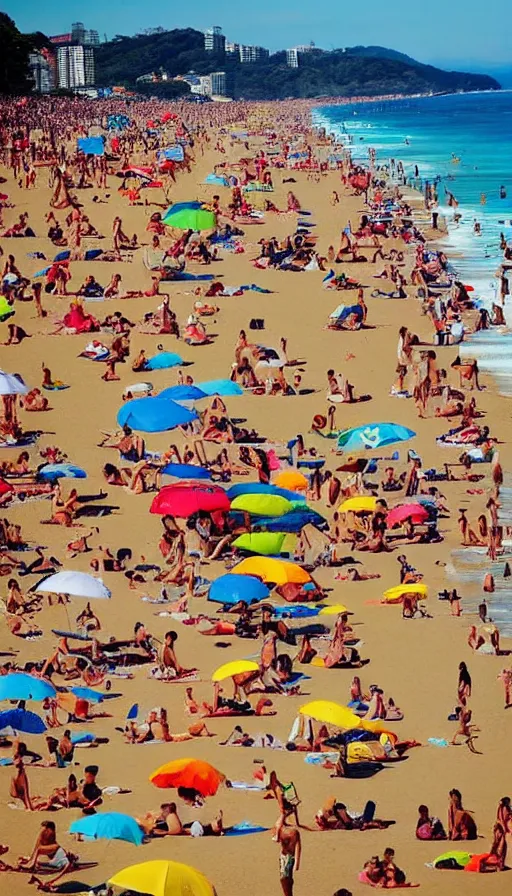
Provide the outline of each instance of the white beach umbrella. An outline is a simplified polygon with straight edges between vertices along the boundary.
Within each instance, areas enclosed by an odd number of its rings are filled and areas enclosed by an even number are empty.
[[[96,578],[86,573],[77,571],[67,570],[51,575],[38,584],[35,591],[41,593],[47,592],[65,594],[71,596],[102,599],[111,599],[111,593],[100,578]]]
[[[27,394],[29,390],[28,387],[21,378],[17,375],[10,374],[0,369],[0,395],[22,395]]]

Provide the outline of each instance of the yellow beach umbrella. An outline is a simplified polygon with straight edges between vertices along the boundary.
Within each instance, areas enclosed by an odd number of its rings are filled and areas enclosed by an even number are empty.
[[[236,675],[251,672],[255,672],[259,670],[258,664],[253,661],[247,660],[239,660],[226,663],[222,665],[212,674],[212,682],[219,682]]]
[[[273,482],[273,485],[294,491],[306,490],[309,484],[306,476],[297,470],[285,470],[277,475],[277,476]]]
[[[108,881],[109,885],[150,896],[215,896],[214,888],[207,878],[200,872],[191,866],[179,862],[168,860],[152,860],[127,867],[116,874]]]
[[[243,559],[236,567],[231,570],[232,574],[251,575],[258,577],[264,582],[272,582],[279,586],[290,583],[297,584],[305,584],[311,581],[310,575],[301,567],[296,564],[272,558],[256,556]]]
[[[428,598],[428,589],[426,585],[422,583],[405,583],[386,590],[383,595],[383,603],[399,603],[402,601],[404,594],[415,594],[424,599]]]
[[[323,616],[332,615],[337,615],[341,613],[350,613],[353,611],[349,611],[343,604],[337,604],[324,607],[320,610],[318,615],[325,615]]]
[[[299,712],[319,722],[332,725],[341,729],[349,729],[362,727],[362,720],[357,716],[347,707],[332,701],[322,700],[315,700],[304,705],[300,708]]]
[[[375,512],[377,499],[373,496],[354,496],[349,498],[342,503],[339,508],[339,512],[345,513],[351,511],[355,513],[365,512],[366,513],[371,513]]]

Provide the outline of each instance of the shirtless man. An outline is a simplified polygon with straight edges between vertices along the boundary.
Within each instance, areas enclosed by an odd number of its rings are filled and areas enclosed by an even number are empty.
[[[300,871],[301,847],[301,839],[299,830],[295,828],[281,828],[278,838],[280,845],[280,854],[279,858],[280,870],[280,880],[282,889],[284,896],[293,896],[294,880],[293,875],[295,871]]]

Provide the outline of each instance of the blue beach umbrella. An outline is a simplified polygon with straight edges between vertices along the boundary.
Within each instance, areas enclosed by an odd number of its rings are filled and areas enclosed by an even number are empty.
[[[208,599],[210,601],[228,605],[232,605],[242,600],[249,604],[263,600],[269,597],[270,592],[268,588],[265,584],[255,577],[229,573],[221,576],[212,583],[209,590]]]
[[[81,699],[85,699],[92,704],[96,704],[104,701],[104,695],[93,690],[93,689],[85,687],[72,687],[71,691],[75,696]]]
[[[196,401],[208,397],[206,393],[196,386],[194,385],[179,384],[162,390],[159,394],[159,398],[168,398],[176,402],[187,401]]]
[[[55,697],[56,691],[53,685],[49,682],[42,679],[38,679],[26,673],[18,672],[0,676],[0,700],[32,700],[40,702],[45,699]]]
[[[45,732],[47,728],[42,719],[36,714],[25,709],[15,708],[0,713],[0,732],[9,726],[16,731],[28,734],[40,734]]]
[[[181,479],[191,479],[212,480],[212,474],[205,468],[197,465],[189,464],[170,463],[161,469],[161,474],[169,475]]]
[[[408,428],[399,424],[384,422],[380,423],[372,423],[350,429],[340,432],[338,436],[337,447],[341,449],[354,451],[368,449],[374,449],[400,442],[406,441],[416,436],[415,432]]]
[[[282,532],[291,533],[298,533],[309,523],[321,531],[325,531],[328,527],[328,521],[315,511],[305,506],[299,506],[280,517],[254,517],[250,520],[254,531]],[[230,516],[241,525],[243,524],[243,517],[242,513],[235,511],[230,511]]]
[[[162,432],[174,429],[178,426],[188,424],[197,417],[196,412],[189,410],[173,401],[156,396],[130,400],[121,407],[117,416],[117,421],[120,426],[127,425],[135,430],[152,433]]]
[[[92,261],[99,257],[102,254],[103,250],[99,249],[90,249],[85,252],[83,261]],[[72,251],[68,250],[63,250],[56,255],[53,262],[59,262],[69,260]]]
[[[158,354],[148,360],[145,369],[150,370],[168,369],[183,364],[183,359],[177,353],[169,352],[159,352]]]
[[[198,384],[198,388],[202,390],[207,396],[212,396],[216,395],[221,396],[230,396],[241,395],[243,394],[243,390],[240,386],[229,379],[220,379],[203,382]]]
[[[86,472],[81,468],[71,464],[63,463],[59,464],[46,464],[38,469],[38,477],[49,481],[61,478],[66,478],[83,479],[87,478]]]
[[[125,814],[116,812],[100,813],[76,820],[71,824],[69,829],[70,833],[83,835],[86,839],[96,840],[100,839],[115,840],[122,840],[140,846],[143,841],[143,832],[134,818]]]

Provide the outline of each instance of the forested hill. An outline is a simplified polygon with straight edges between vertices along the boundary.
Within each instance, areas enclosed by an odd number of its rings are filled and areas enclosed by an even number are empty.
[[[499,83],[487,75],[445,71],[419,63],[398,52],[379,47],[357,47],[329,52],[318,50],[300,56],[299,69],[287,67],[285,51],[275,54],[262,63],[242,64],[233,57],[204,52],[203,33],[190,29],[181,29],[127,37],[119,35],[113,40],[100,46],[96,54],[97,65],[96,72],[97,83],[102,86],[119,85],[134,88],[138,76],[163,69],[172,77],[192,71],[202,75],[214,71],[226,71],[229,76],[230,93],[236,98],[259,100],[297,97],[377,95],[500,89]],[[170,82],[146,85],[145,91],[174,95],[178,86]]]

